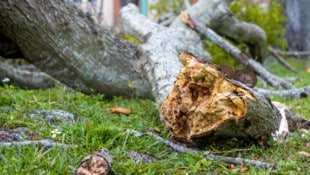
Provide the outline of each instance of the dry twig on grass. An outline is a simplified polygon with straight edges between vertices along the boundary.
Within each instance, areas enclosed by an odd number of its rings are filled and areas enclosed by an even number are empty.
[[[289,63],[285,61],[283,57],[276,52],[272,47],[268,47],[268,49],[273,56],[285,67],[291,71],[297,73],[297,72],[296,68],[292,67]]]
[[[49,148],[57,146],[58,147],[71,148],[75,148],[78,146],[76,145],[71,145],[59,143],[57,143],[53,141],[46,139],[42,140],[36,140],[22,141],[14,142],[0,142],[0,147],[4,147],[17,146],[26,146],[30,145],[41,146],[45,148]]]
[[[266,169],[276,169],[277,167],[277,165],[276,164],[268,163],[261,161],[248,159],[240,158],[228,157],[224,156],[220,156],[216,155],[209,151],[200,151],[188,148],[184,146],[174,143],[159,136],[151,132],[147,132],[143,133],[138,131],[132,130],[127,130],[132,133],[137,137],[144,135],[148,135],[154,138],[155,140],[163,142],[163,143],[174,151],[182,153],[191,153],[193,154],[204,153],[206,159],[218,160],[222,160],[230,164],[241,165],[250,164],[254,166]]]

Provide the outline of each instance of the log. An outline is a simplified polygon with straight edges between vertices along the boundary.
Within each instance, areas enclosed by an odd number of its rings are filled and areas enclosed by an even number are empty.
[[[113,160],[112,156],[109,153],[107,149],[104,148],[88,156],[82,160],[76,170],[75,175],[89,175],[94,174],[101,175],[105,175],[109,174]]]
[[[280,119],[279,111],[272,105],[269,99],[263,96],[239,82],[229,79],[213,64],[200,62],[196,57],[188,53],[184,52],[180,54],[180,60],[184,66],[181,70],[174,85],[173,89],[163,103],[160,110],[160,117],[169,128],[173,136],[185,142],[205,142],[209,137],[216,138],[229,138],[234,137],[246,139],[250,139],[261,142],[266,140],[270,137],[272,133],[276,131],[279,125]]]

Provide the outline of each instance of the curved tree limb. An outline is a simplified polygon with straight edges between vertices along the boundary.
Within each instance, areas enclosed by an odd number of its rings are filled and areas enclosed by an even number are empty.
[[[265,81],[273,86],[277,87],[279,86],[287,89],[292,87],[292,85],[291,84],[276,76],[267,71],[262,65],[252,59],[249,58],[244,54],[236,47],[232,45],[220,36],[217,34],[211,29],[203,25],[197,20],[190,17],[188,17],[188,20],[192,22],[194,24],[195,30],[204,36],[223,49],[229,54],[233,56],[233,57],[237,59],[244,64],[252,68],[258,75],[262,77]]]
[[[139,13],[138,8],[132,4],[130,4],[121,9],[120,16],[123,32],[135,36],[142,42],[145,42],[139,47],[140,59],[135,66],[135,69],[142,73],[149,81],[151,83],[153,96],[154,96],[157,103],[160,104],[172,89],[173,83],[176,79],[178,73],[181,68],[181,64],[178,58],[179,54],[183,51],[189,51],[203,58],[210,58],[209,54],[204,51],[200,38],[197,34],[187,35],[185,30],[181,28],[173,27],[166,28],[151,21]]]
[[[237,42],[243,42],[248,45],[253,56],[257,57],[258,59],[262,59],[266,54],[266,34],[261,28],[256,25],[246,22],[240,21],[234,17],[228,6],[233,0],[211,0],[207,1],[203,0],[200,0],[190,8],[186,10],[186,14],[187,13],[194,19],[195,19],[202,24],[204,24],[209,27],[215,31],[228,38]],[[172,26],[178,26],[183,28],[187,28],[179,18],[178,18],[173,22]],[[195,32],[188,28],[189,32]]]
[[[79,10],[71,2],[40,0],[25,1],[11,0],[0,1],[0,32],[14,41],[22,51],[26,59],[32,63],[37,67],[68,86],[89,94],[94,93],[102,93],[108,96],[114,96],[116,95],[128,97],[136,96],[141,97],[151,97],[151,90],[150,83],[143,78],[134,68],[134,64],[138,60],[137,49],[135,45],[124,40],[112,33],[109,29],[103,28],[95,23]]]

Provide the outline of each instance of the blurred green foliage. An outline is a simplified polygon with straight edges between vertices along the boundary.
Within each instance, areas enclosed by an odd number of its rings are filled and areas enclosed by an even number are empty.
[[[183,7],[183,0],[174,0],[170,1],[162,0],[158,0],[158,2],[150,5],[150,10],[155,10],[159,16],[160,16],[166,13],[170,13],[179,14]]]

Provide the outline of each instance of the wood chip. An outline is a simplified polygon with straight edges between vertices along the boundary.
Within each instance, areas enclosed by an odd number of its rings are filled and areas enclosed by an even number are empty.
[[[132,113],[133,112],[129,109],[118,107],[111,107],[113,108],[108,108],[109,111],[114,114],[121,114],[128,115]]]

